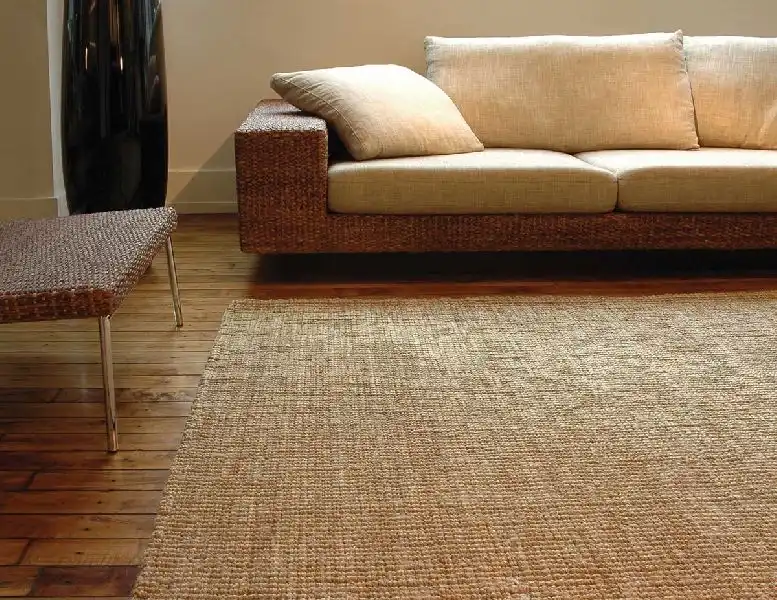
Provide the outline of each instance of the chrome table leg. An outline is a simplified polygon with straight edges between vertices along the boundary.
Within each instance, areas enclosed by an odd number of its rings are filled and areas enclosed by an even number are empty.
[[[110,316],[99,318],[101,352],[105,409],[105,413],[107,433],[108,452],[116,452],[118,449],[118,440],[114,377],[111,339]]]
[[[167,262],[169,282],[173,298],[176,327],[183,327],[183,319],[181,307],[178,283],[175,261],[171,237],[168,237],[166,241]]]

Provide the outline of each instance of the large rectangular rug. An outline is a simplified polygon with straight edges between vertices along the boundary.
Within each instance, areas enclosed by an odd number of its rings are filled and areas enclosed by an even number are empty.
[[[512,297],[237,301],[226,313],[173,467],[134,597],[153,600],[338,599],[736,599],[777,597],[777,293],[614,298]]]

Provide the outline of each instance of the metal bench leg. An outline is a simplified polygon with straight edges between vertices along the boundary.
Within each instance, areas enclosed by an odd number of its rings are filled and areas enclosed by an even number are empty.
[[[167,262],[169,282],[173,298],[176,327],[183,327],[183,319],[181,307],[178,283],[173,248],[171,237],[168,237],[166,241]]]
[[[105,317],[100,317],[99,321],[103,382],[108,451],[115,452],[118,450],[118,439],[115,394],[110,322],[110,316]]]

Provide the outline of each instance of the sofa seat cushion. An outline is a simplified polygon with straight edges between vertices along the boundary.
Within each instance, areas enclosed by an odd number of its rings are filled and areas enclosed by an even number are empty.
[[[723,36],[719,37],[686,37],[684,47],[695,107],[699,138],[702,146],[759,149],[777,149],[777,38],[759,38]]]
[[[485,214],[512,213],[602,213],[614,210],[617,197],[617,181],[608,170],[593,166],[570,155],[544,150],[488,149],[483,152],[440,156],[383,159],[361,162],[354,161],[334,163],[329,168],[328,181],[329,185],[328,204],[330,211],[340,213],[375,214]]]
[[[486,147],[546,149],[571,153],[622,148],[663,149],[698,149],[693,103],[683,50],[682,32],[673,33],[662,33],[608,36],[570,36],[558,35],[509,38],[458,38],[426,37],[425,44],[428,77],[442,88],[456,104],[475,133]]]
[[[623,211],[644,212],[777,212],[777,151],[718,148],[703,148],[696,151],[673,151],[627,150],[580,153],[576,156],[592,165],[610,170],[619,179],[618,208]]]

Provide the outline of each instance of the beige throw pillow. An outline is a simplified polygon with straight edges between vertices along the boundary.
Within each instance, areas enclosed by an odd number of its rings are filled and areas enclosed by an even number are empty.
[[[288,73],[276,73],[271,80],[271,87],[288,102],[301,110],[320,116],[332,125],[352,156],[358,160],[407,156],[463,153],[483,150],[483,146],[467,124],[450,98],[431,81],[407,68],[396,65],[366,65],[355,67],[345,67]]]
[[[701,145],[709,147],[723,147],[753,149],[777,149],[777,38],[719,37],[688,37],[685,41],[688,69],[696,111],[698,133]]]
[[[486,147],[532,148],[576,152],[609,149],[694,149],[698,147],[691,93],[683,54],[682,33],[678,32],[598,37],[576,36],[540,36],[520,38],[450,38],[430,37],[426,39],[427,76],[444,90],[459,108],[463,116]]]

